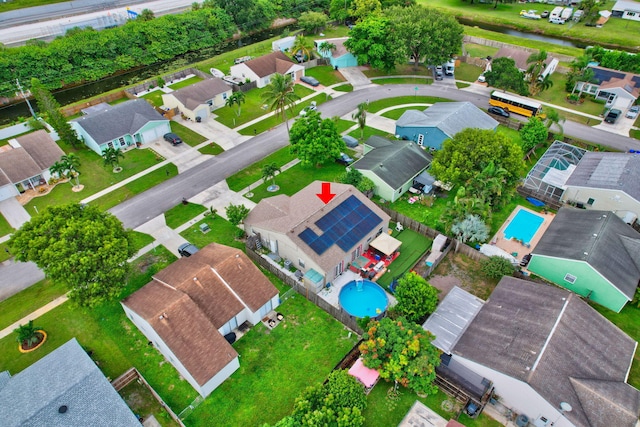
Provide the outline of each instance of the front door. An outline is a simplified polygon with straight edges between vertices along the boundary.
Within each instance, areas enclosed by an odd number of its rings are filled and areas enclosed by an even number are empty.
[[[616,95],[614,94],[609,94],[609,96],[607,100],[606,105],[608,107],[612,106],[616,98]]]

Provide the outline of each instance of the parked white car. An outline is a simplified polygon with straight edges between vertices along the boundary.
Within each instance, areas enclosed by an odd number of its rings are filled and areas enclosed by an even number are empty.
[[[626,118],[635,119],[640,111],[640,106],[635,105],[637,106],[632,106],[628,111],[625,116]]]

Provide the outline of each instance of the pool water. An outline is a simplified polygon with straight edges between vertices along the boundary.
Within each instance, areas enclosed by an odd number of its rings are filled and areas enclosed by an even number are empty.
[[[505,239],[509,239],[514,238],[518,240],[521,240],[525,243],[529,244],[541,225],[544,221],[544,218],[540,216],[520,208],[504,231]]]
[[[356,281],[351,281],[344,285],[340,291],[339,300],[341,307],[351,315],[360,318],[368,317],[375,318],[386,311],[388,304],[388,299],[386,293],[380,286],[373,282],[368,280],[358,280]]]

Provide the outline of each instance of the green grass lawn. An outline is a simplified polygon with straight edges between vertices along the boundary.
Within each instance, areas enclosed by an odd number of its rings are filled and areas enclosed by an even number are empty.
[[[428,68],[421,64],[417,66],[408,63],[406,64],[396,65],[395,69],[388,72],[376,69],[372,69],[364,70],[363,73],[368,77],[383,77],[395,75],[404,75],[408,76],[419,75],[423,76],[432,77],[432,72]]]
[[[155,240],[152,236],[147,234],[136,231],[132,231],[133,235],[133,246],[138,250],[142,249],[145,246],[149,244]]]
[[[156,418],[162,427],[179,427],[179,424],[171,418],[166,410],[155,398],[149,389],[139,381],[133,381],[118,392],[125,401],[131,410],[137,415],[146,420],[152,415]]]
[[[395,135],[387,133],[386,131],[381,130],[367,126],[364,129],[362,141],[366,141],[370,136],[379,136],[390,139],[395,139]],[[358,128],[347,134],[355,138],[360,139],[361,135],[361,130]]]
[[[340,85],[333,88],[335,91],[344,92],[352,92],[353,90],[353,86],[349,83],[345,83],[347,84]]]
[[[429,106],[425,105],[424,106],[402,107],[396,109],[390,110],[382,114],[382,116],[388,118],[396,120],[400,118],[404,112],[408,111],[409,110],[418,110],[422,111],[428,107]]]
[[[102,210],[107,210],[126,200],[151,188],[169,179],[178,174],[178,170],[176,166],[171,163],[166,166],[151,172],[91,202],[93,204],[99,206]]]
[[[7,242],[3,242],[5,243],[0,243],[0,262],[4,262],[12,257],[12,255],[9,251],[10,251],[10,249]]]
[[[240,368],[185,419],[185,423],[190,426],[242,426],[272,424],[290,413],[295,399],[306,387],[323,381],[335,366],[356,342],[357,338],[332,317],[299,295],[295,295],[278,307],[278,311],[284,314],[285,321],[269,332],[262,324],[256,326],[234,345],[240,356]]]
[[[472,82],[476,81],[479,75],[482,73],[483,69],[480,67],[474,65],[461,62],[455,69],[455,77],[457,80],[461,80],[465,81]]]
[[[214,142],[210,142],[205,146],[198,149],[198,150],[201,154],[210,155],[216,155],[220,154],[225,151],[224,150],[223,148]]]
[[[123,97],[118,99],[117,99],[110,102],[109,101],[109,105],[115,105],[129,101],[129,98],[125,97]]]
[[[341,134],[356,124],[356,122],[348,120],[341,119],[337,119],[336,124],[339,133]]]
[[[63,284],[55,284],[48,279],[44,279],[36,283],[14,295],[0,302],[0,329],[4,329],[14,322],[19,320],[46,304],[66,293],[67,289]]]
[[[368,112],[374,113],[386,108],[406,104],[418,103],[422,103],[433,104],[437,102],[451,102],[451,100],[444,98],[429,96],[412,96],[404,96],[392,98],[382,99],[370,102]]]
[[[18,1],[0,2],[0,12],[4,12],[31,7],[40,6],[57,3],[65,1],[66,0],[20,0]]]
[[[466,52],[472,57],[477,58],[485,58],[488,56],[494,56],[498,52],[499,48],[490,46],[481,45],[473,43],[465,43],[463,47]],[[457,68],[456,73],[457,75]]]
[[[268,164],[275,163],[280,167],[288,163],[296,158],[296,156],[290,152],[290,146],[285,146],[272,154],[242,170],[237,172],[233,175],[229,176],[226,180],[229,187],[232,191],[239,191],[247,187],[257,181],[262,179],[262,168]]]
[[[270,112],[269,108],[262,99],[262,95],[264,92],[264,88],[260,89],[256,88],[245,93],[245,101],[242,105],[241,114],[237,116],[237,108],[235,105],[232,107],[226,106],[216,109],[214,113],[217,121],[229,127],[234,128],[248,122],[258,118]],[[315,91],[298,84],[294,88],[295,93],[301,98],[311,94]]]
[[[180,203],[164,213],[167,226],[174,229],[184,224],[207,210],[205,206],[193,203],[184,204]]]
[[[142,96],[140,97],[147,100],[151,102],[153,106],[158,107],[162,106],[163,105],[162,94],[164,94],[164,92],[160,90],[155,90]]]
[[[377,84],[383,85],[388,84],[433,84],[433,79],[426,77],[385,77],[383,78],[376,78],[371,81]]]
[[[469,83],[457,82],[456,83],[455,82],[456,86],[459,89],[463,89],[470,86],[470,84]]]
[[[83,199],[154,165],[158,162],[156,154],[149,150],[143,149],[133,149],[124,153],[125,158],[120,161],[120,166],[124,169],[119,173],[113,173],[111,167],[104,167],[102,158],[88,148],[73,152],[79,157],[81,163],[80,170],[80,182],[85,188],[79,192],[73,192],[71,183],[59,183],[49,194],[34,198],[24,208],[32,215],[36,214],[35,205],[39,211],[48,206],[53,206],[67,203],[78,202]]]
[[[298,164],[276,176],[275,180],[276,184],[280,187],[279,191],[271,193],[267,191],[268,185],[262,184],[251,191],[255,194],[250,199],[256,203],[265,198],[281,194],[285,194],[291,196],[314,181],[318,180],[328,182],[337,182],[337,177],[345,172],[345,166],[335,163],[328,163],[320,168],[310,167],[304,168]]]
[[[0,236],[4,236],[9,234],[13,232],[14,231],[13,227],[11,227],[4,216],[0,213]]]
[[[244,250],[245,246],[244,242],[235,239],[236,232],[238,228],[219,215],[216,214],[207,216],[202,220],[180,233],[186,240],[200,248],[214,242]],[[199,229],[200,225],[205,223],[210,226],[210,232],[204,233]]]
[[[189,86],[199,82],[203,80],[203,78],[195,75],[187,79],[168,85],[169,88],[175,90]]]
[[[172,132],[176,133],[183,141],[185,143],[193,147],[198,145],[207,140],[208,139],[204,136],[181,124],[171,120],[171,126]]]
[[[323,86],[327,86],[346,81],[342,75],[339,71],[335,71],[329,64],[324,66],[319,66],[311,68],[305,70],[305,75],[313,77],[317,79]]]
[[[393,279],[403,275],[414,266],[417,261],[421,258],[432,245],[432,240],[423,235],[407,228],[400,232],[394,231],[393,236],[402,242],[400,249],[400,254],[390,265],[386,273],[379,278],[377,283],[388,289]]]

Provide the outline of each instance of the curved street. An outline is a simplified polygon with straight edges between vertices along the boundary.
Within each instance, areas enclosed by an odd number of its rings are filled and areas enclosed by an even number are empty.
[[[133,229],[175,206],[184,198],[188,199],[288,144],[288,136],[284,125],[280,125],[274,129],[259,135],[141,194],[109,210],[122,221],[125,227]],[[468,90],[460,90],[450,86],[428,85],[385,85],[365,88],[342,95],[319,106],[319,110],[325,117],[342,116],[354,110],[359,103],[381,99],[403,96],[435,96],[460,101],[469,101],[481,108],[487,108],[488,99],[486,95]],[[567,121],[563,125],[565,135],[603,145],[622,151],[633,149],[640,150],[640,141],[577,123]]]

